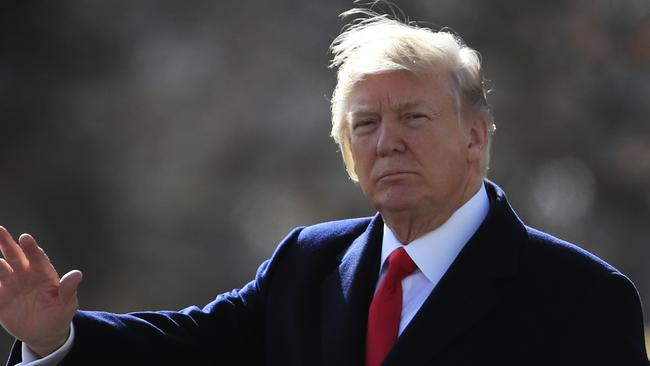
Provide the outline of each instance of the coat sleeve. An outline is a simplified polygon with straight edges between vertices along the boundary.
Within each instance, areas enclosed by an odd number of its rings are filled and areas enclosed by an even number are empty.
[[[191,306],[179,311],[152,311],[121,314],[97,311],[78,311],[73,319],[76,334],[73,347],[60,365],[121,365],[125,364],[144,365],[225,364],[254,365],[263,364],[266,290],[276,267],[281,265],[283,253],[296,241],[301,227],[291,232],[280,244],[272,257],[259,267],[254,280],[239,289],[218,295],[215,300],[203,307]],[[15,351],[20,349],[18,341],[10,360],[16,361]]]

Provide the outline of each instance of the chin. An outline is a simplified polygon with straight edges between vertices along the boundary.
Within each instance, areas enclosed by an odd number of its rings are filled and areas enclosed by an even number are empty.
[[[411,192],[407,194],[384,194],[375,201],[375,207],[380,211],[384,211],[399,212],[406,211],[415,210],[422,201],[419,196],[415,195]]]

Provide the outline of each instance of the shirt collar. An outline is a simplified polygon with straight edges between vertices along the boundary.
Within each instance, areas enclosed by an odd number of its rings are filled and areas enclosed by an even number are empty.
[[[404,247],[407,252],[428,280],[436,284],[449,267],[459,253],[479,227],[487,215],[489,208],[489,201],[485,187],[482,183],[477,193],[451,215],[447,221],[437,228],[425,234],[406,245],[400,243],[388,226],[384,224],[382,244],[381,263],[380,274],[384,269],[387,258],[392,252],[400,247]]]

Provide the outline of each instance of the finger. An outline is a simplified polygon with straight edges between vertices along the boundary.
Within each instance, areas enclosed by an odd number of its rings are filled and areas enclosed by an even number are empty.
[[[7,278],[13,273],[13,271],[11,267],[7,262],[7,261],[1,258],[0,259],[0,282],[6,282]]]
[[[30,265],[31,266],[50,265],[50,261],[48,257],[44,251],[37,244],[33,237],[29,234],[22,234],[19,238],[19,245],[23,252]]]
[[[81,271],[77,270],[72,270],[64,275],[61,279],[59,291],[60,297],[63,302],[68,302],[72,298],[73,298],[81,281],[83,276]]]
[[[27,266],[28,262],[23,252],[16,242],[13,239],[11,235],[4,227],[0,226],[0,250],[7,261],[14,271],[25,268]]]

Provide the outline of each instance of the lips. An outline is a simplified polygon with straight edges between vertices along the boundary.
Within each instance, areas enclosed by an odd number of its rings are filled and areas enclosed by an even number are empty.
[[[406,175],[416,174],[414,172],[401,170],[396,170],[394,171],[390,171],[384,172],[379,176],[378,180],[381,180],[395,178],[400,178]]]

